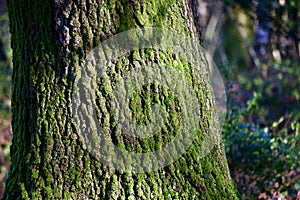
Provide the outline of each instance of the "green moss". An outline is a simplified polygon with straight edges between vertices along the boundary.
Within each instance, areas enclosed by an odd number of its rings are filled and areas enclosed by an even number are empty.
[[[85,60],[84,56],[90,49],[117,32],[144,26],[169,28],[178,32],[190,34],[183,16],[183,4],[174,0],[124,1],[111,1],[105,0],[100,6],[97,1],[92,1],[86,4],[88,13],[76,2],[68,2],[67,9],[71,9],[71,17],[64,19],[70,22],[69,27],[71,40],[69,44],[60,44],[58,35],[54,32],[57,25],[54,21],[61,11],[51,11],[54,7],[48,2],[36,1],[31,3],[10,1],[10,15],[12,19],[12,29],[15,67],[14,83],[15,95],[13,100],[14,124],[14,142],[12,154],[12,165],[9,179],[7,185],[6,200],[11,193],[14,199],[19,199],[21,194],[24,199],[41,199],[44,195],[50,198],[63,199],[79,198],[81,194],[90,198],[111,199],[201,199],[220,199],[220,195],[226,199],[235,197],[235,190],[227,177],[229,172],[224,170],[213,160],[217,159],[225,165],[225,159],[218,150],[214,150],[210,159],[198,159],[199,149],[203,136],[208,134],[209,124],[213,124],[211,114],[207,112],[208,99],[211,95],[201,81],[199,76],[192,70],[193,66],[187,60],[173,56],[177,53],[160,50],[146,49],[136,50],[129,54],[119,58],[105,74],[99,84],[100,89],[96,91],[97,101],[96,111],[104,134],[111,136],[113,141],[121,148],[136,152],[150,152],[161,148],[175,137],[181,125],[180,113],[185,112],[177,102],[176,94],[170,88],[161,85],[156,81],[145,85],[141,90],[131,94],[130,111],[134,121],[146,127],[151,123],[152,105],[159,105],[168,112],[166,122],[155,135],[147,139],[127,137],[120,135],[120,130],[115,129],[116,123],[113,117],[114,113],[110,102],[116,85],[129,71],[154,63],[178,70],[190,86],[194,88],[202,107],[201,130],[196,138],[196,142],[182,158],[168,167],[149,173],[133,175],[122,171],[118,172],[103,165],[85,150],[74,128],[72,117],[70,101],[72,93],[72,73],[66,73],[66,69],[75,73],[80,69],[79,61]],[[97,133],[91,136],[97,145]],[[131,40],[138,42],[138,38],[133,34]],[[70,54],[66,49],[68,45]],[[16,16],[26,16],[20,18]]]

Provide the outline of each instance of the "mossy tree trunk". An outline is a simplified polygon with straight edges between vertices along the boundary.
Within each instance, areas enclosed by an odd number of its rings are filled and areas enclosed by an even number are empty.
[[[13,143],[11,149],[11,158],[12,162],[5,190],[4,199],[183,199],[237,199],[238,197],[230,177],[222,144],[216,145],[206,157],[199,159],[197,153],[201,145],[201,135],[209,134],[218,126],[212,123],[211,116],[214,116],[213,97],[208,86],[208,77],[204,75],[204,82],[200,81],[201,77],[186,67],[186,71],[195,89],[201,95],[202,115],[198,117],[201,124],[199,135],[190,148],[174,163],[161,169],[145,173],[132,173],[120,170],[111,169],[100,162],[84,148],[76,131],[72,114],[72,87],[81,62],[90,50],[106,39],[120,32],[139,27],[161,27],[188,34],[193,38],[200,36],[196,21],[196,3],[183,0],[100,0],[64,1],[60,0],[44,1],[40,0],[30,1],[10,0],[8,3],[12,41],[14,70],[13,75],[13,95],[12,100],[13,124]],[[129,151],[150,151],[154,149],[140,140],[135,141],[140,150],[132,149],[130,142],[126,140],[125,136],[117,135],[113,127],[108,126],[107,130]],[[120,77],[128,67],[128,63],[134,63],[136,58],[147,57],[142,49],[125,56],[120,60],[119,71],[113,72]],[[172,138],[176,131],[176,120],[170,120],[168,126],[160,133],[162,138]],[[110,117],[110,104],[98,104],[100,116],[99,121],[105,123]],[[166,52],[160,52],[161,57],[153,56],[144,59],[162,62],[173,58]],[[175,101],[167,104],[165,98],[158,97],[158,103],[180,112],[176,108]],[[109,100],[109,96],[106,91],[99,89],[99,99]],[[203,60],[203,72],[208,73],[208,68]],[[160,145],[165,144],[159,140]]]

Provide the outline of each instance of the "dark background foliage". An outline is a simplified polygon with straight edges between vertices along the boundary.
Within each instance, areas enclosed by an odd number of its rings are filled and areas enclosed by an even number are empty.
[[[8,12],[7,14],[6,1],[4,0],[0,0],[0,199],[2,195],[4,188],[4,183],[9,166],[9,159],[10,161],[9,153],[9,149],[11,142],[11,114],[10,110],[11,88],[12,64],[12,51],[10,47],[9,25]]]
[[[221,1],[222,12],[208,9],[211,16],[218,12],[219,20],[214,39],[206,41],[207,49],[213,49],[210,47],[215,45],[214,60],[224,76],[227,88],[227,117],[223,129],[223,139],[225,144],[228,161],[232,176],[236,182],[243,199],[300,199],[300,90],[300,18],[300,1],[270,0],[255,0],[250,1],[234,0]],[[213,9],[217,1],[206,1]],[[212,17],[208,17],[207,30]]]

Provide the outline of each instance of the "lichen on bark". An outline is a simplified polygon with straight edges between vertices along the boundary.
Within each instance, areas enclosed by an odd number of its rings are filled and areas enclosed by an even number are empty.
[[[149,108],[146,103],[156,102],[169,110],[169,121],[159,134],[146,140],[133,140],[129,137],[120,135],[111,122],[111,109],[109,101],[112,85],[106,85],[117,80],[127,71],[151,62],[169,64],[175,69],[182,71],[195,89],[202,106],[198,136],[186,153],[175,162],[167,167],[150,172],[133,174],[128,172],[115,170],[104,165],[85,149],[75,128],[72,113],[72,88],[81,63],[92,49],[108,38],[120,32],[139,27],[160,27],[186,34],[192,38],[197,38],[199,34],[194,22],[192,9],[193,1],[155,0],[101,0],[64,1],[60,0],[45,1],[39,0],[30,2],[16,0],[8,2],[14,63],[12,108],[13,114],[13,143],[11,149],[11,167],[5,190],[4,199],[238,199],[237,194],[229,174],[223,147],[217,144],[206,157],[200,159],[198,154],[203,137],[217,126],[213,124],[214,106],[212,93],[209,89],[208,68],[202,53],[203,74],[196,74],[187,61],[174,57],[173,53],[151,49],[136,50],[118,59],[107,73],[107,81],[100,84],[97,93],[97,109],[100,123],[107,126],[107,131],[116,144],[129,151],[141,152],[154,150],[164,145],[174,137],[178,128],[180,110],[173,92],[154,83],[131,96],[131,109],[135,120],[139,123],[147,123]]]

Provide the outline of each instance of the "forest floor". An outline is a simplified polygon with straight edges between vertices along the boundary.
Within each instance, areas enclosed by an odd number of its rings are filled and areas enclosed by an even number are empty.
[[[0,199],[3,194],[4,190],[4,184],[8,170],[9,170],[10,162],[9,153],[9,149],[12,139],[11,119],[10,115],[9,117],[8,115],[6,119],[0,119]]]

